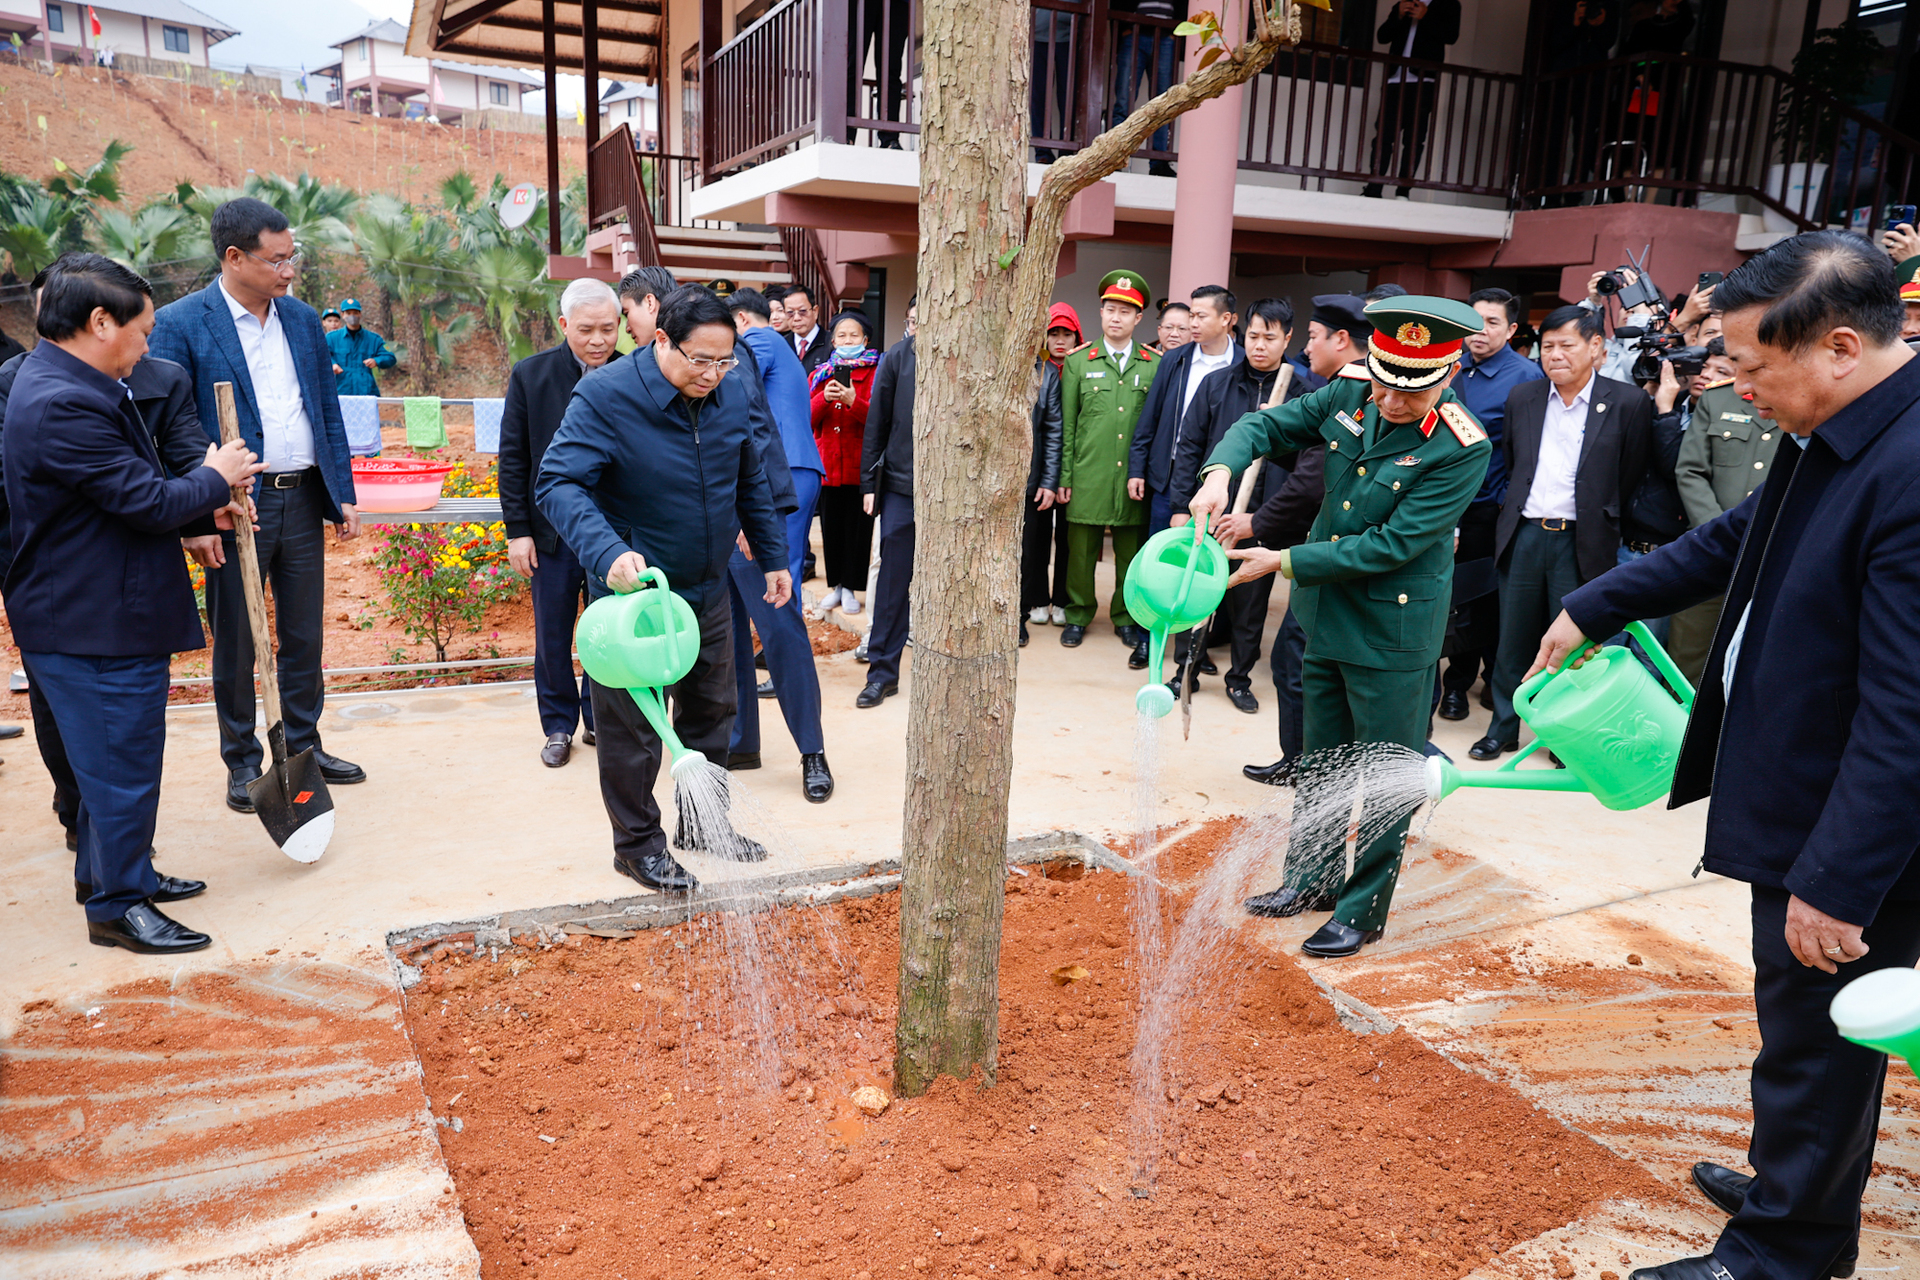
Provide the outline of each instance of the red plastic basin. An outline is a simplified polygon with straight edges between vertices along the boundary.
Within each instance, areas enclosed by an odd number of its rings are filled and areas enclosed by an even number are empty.
[[[429,510],[439,502],[444,479],[454,468],[452,464],[406,459],[353,459],[351,464],[359,510],[377,512],[408,512]]]

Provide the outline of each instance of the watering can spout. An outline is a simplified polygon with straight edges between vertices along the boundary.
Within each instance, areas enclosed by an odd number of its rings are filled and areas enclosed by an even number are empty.
[[[703,753],[689,749],[675,750],[673,762],[669,770],[670,776],[677,782],[684,783],[695,773],[706,768],[708,762]]]
[[[1427,758],[1426,765],[1427,797],[1430,803],[1437,804],[1461,785],[1461,771],[1448,760],[1438,755]]]

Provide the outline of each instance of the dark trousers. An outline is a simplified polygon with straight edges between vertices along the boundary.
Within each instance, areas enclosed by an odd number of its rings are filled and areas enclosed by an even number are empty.
[[[578,614],[586,599],[586,572],[570,549],[561,541],[553,552],[541,551],[530,582],[535,634],[534,682],[543,734],[573,734],[581,722],[589,732],[594,728],[590,677],[581,672],[576,686],[572,642]]]
[[[30,710],[38,751],[53,783],[52,807],[63,827],[70,832],[77,830],[80,801],[79,788],[56,721],[43,689],[30,676],[28,693]]]
[[[825,751],[821,722],[821,691],[808,629],[797,592],[782,608],[776,609],[765,601],[765,572],[736,548],[729,563],[729,587],[737,708],[729,743],[729,752],[756,753],[761,749],[759,709],[749,620],[760,637],[779,706],[796,746],[804,754]]]
[[[1582,585],[1577,564],[1574,528],[1570,522],[1564,531],[1544,530],[1538,521],[1522,520],[1500,571],[1500,630],[1492,692],[1494,709],[1488,735],[1503,743],[1517,741],[1520,722],[1513,706],[1513,695],[1537,653],[1542,635],[1562,610],[1562,598]]]
[[[1311,655],[1303,660],[1306,768],[1312,769],[1312,753],[1350,742],[1391,742],[1417,750],[1424,749],[1434,671],[1431,666],[1411,671],[1384,671]],[[1296,803],[1293,840],[1286,856],[1285,884],[1301,890],[1337,893],[1333,918],[1361,931],[1382,928],[1387,918],[1403,855],[1411,813],[1357,851],[1352,875],[1345,878],[1344,846],[1350,808],[1319,805],[1313,812],[1318,824]],[[1298,795],[1313,795],[1315,787],[1296,783]],[[1361,822],[1369,821],[1363,807]]]
[[[1148,519],[1145,533],[1150,536],[1171,527],[1172,502],[1170,493],[1149,488],[1147,492],[1148,498]]]
[[[1282,758],[1296,761],[1304,752],[1303,670],[1306,635],[1293,610],[1288,607],[1272,646],[1271,669],[1278,706],[1278,733]]]
[[[848,102],[851,116],[906,121],[902,109],[911,69],[907,64],[907,51],[914,34],[908,0],[853,0],[849,7],[849,30],[860,32],[859,56],[851,60]],[[863,69],[870,50],[884,91],[884,115],[868,113],[882,104],[867,102]],[[897,149],[901,144],[898,131],[876,132],[876,144]]]
[[[288,754],[321,745],[317,725],[323,708],[322,663],[325,514],[322,482],[317,471],[308,472],[304,485],[289,490],[261,486],[255,495],[259,528],[254,538],[263,576],[270,584],[278,644],[277,666]],[[224,763],[230,769],[261,766],[264,751],[256,734],[255,656],[234,534],[222,533],[225,565],[206,571],[206,605],[213,632],[212,675]]]
[[[1415,175],[1425,150],[1436,104],[1437,87],[1429,81],[1383,85],[1377,132],[1372,152],[1370,171],[1376,178],[1395,177],[1403,184]]]
[[[1065,607],[1067,600],[1066,584],[1068,524],[1063,511],[1056,505],[1041,512],[1029,496],[1024,516],[1021,571],[1022,581],[1020,610],[1024,614],[1043,606]]]
[[[1033,45],[1033,68],[1030,90],[1031,137],[1036,141],[1048,138],[1065,139],[1073,126],[1067,105],[1073,58],[1072,15],[1055,11],[1050,18],[1056,29],[1049,38],[1036,38]],[[1050,98],[1055,106],[1050,116],[1047,104]],[[1049,61],[1051,65],[1051,93],[1049,93]]]
[[[41,690],[54,718],[79,790],[74,878],[94,888],[85,910],[88,920],[111,922],[158,890],[150,855],[155,831],[165,742],[169,660],[166,654],[131,657],[93,657],[41,652],[21,653],[31,684]]]
[[[868,682],[893,683],[898,680],[900,661],[910,631],[910,595],[915,547],[915,526],[912,496],[889,492],[880,494],[878,510],[881,536],[881,562],[872,605],[873,617],[868,646],[869,667]]]
[[[1499,595],[1497,591],[1468,601],[1455,609],[1459,630],[1458,641],[1452,640],[1440,686],[1446,691],[1468,693],[1484,671],[1491,688],[1498,646]],[[1499,504],[1492,500],[1470,504],[1459,523],[1459,542],[1455,556],[1456,567],[1494,558]]]
[[[666,839],[653,791],[662,761],[662,743],[628,692],[596,684],[590,689],[595,717],[600,787],[612,828],[616,857],[629,862],[666,849]],[[711,762],[723,766],[737,706],[729,594],[717,583],[707,583],[703,599],[691,601],[700,626],[701,648],[688,676],[664,691],[674,730],[688,749],[700,752]]]
[[[1859,1235],[1861,1198],[1871,1170],[1888,1056],[1848,1042],[1837,1034],[1828,1009],[1839,989],[1866,973],[1889,967],[1912,968],[1920,957],[1920,902],[1887,901],[1863,936],[1871,951],[1832,975],[1798,963],[1782,935],[1789,901],[1787,891],[1755,885],[1751,891],[1756,1010],[1763,1044],[1752,1068],[1751,1087],[1754,1119],[1748,1157],[1757,1174],[1740,1213],[1728,1221],[1713,1254],[1739,1280],[1784,1280],[1827,1275],[1830,1262],[1854,1246]]]
[[[1221,605],[1209,621],[1204,640],[1205,648],[1210,651],[1225,641],[1230,647],[1231,661],[1223,682],[1228,687],[1246,689],[1251,688],[1251,672],[1261,656],[1264,629],[1272,588],[1272,576],[1268,575],[1252,582],[1229,588]],[[1193,631],[1179,633],[1175,641],[1174,656],[1183,675],[1192,643]]]
[[[1118,125],[1133,109],[1133,95],[1139,80],[1146,78],[1151,86],[1144,92],[1150,97],[1163,93],[1172,86],[1176,53],[1175,38],[1166,29],[1129,24],[1122,26],[1117,42],[1116,61],[1117,65],[1111,121]],[[1171,126],[1163,126],[1154,133],[1149,141],[1149,149],[1164,152],[1171,147]]]
[[[862,591],[866,585],[870,560],[873,518],[865,513],[859,484],[822,486],[818,499],[822,544],[821,568],[828,587]]]

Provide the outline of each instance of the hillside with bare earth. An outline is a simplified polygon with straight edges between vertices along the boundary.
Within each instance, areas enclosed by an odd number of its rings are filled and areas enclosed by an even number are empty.
[[[43,180],[55,174],[55,159],[81,169],[97,160],[107,139],[117,138],[135,147],[120,167],[126,202],[132,206],[171,192],[182,180],[201,186],[238,186],[249,172],[312,175],[325,182],[412,199],[432,197],[444,179],[463,168],[483,183],[493,173],[546,185],[543,136],[354,115],[258,95],[88,67],[64,66],[49,74],[43,63],[0,57],[0,169]],[[562,163],[563,183],[583,167],[583,143],[569,138]]]

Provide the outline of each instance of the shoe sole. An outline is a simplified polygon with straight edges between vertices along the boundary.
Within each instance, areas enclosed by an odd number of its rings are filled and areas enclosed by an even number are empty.
[[[354,785],[365,782],[368,776],[363,771],[356,776],[346,777],[332,777],[327,775],[322,771],[321,777],[329,786]]]
[[[156,893],[150,899],[157,904],[164,904],[188,900],[207,892],[204,886],[190,894],[176,895]],[[91,895],[82,895],[76,892],[75,901],[77,905],[85,905]]]
[[[559,768],[564,767],[570,762],[570,758],[557,761],[548,760],[544,758],[542,760],[543,765],[550,768]]]
[[[212,941],[210,937],[198,943],[171,947],[154,947],[135,944],[121,939],[102,937],[90,934],[89,941],[96,946],[125,949],[137,954],[156,955],[171,955],[188,953],[208,949]]]
[[[244,804],[239,803],[229,797],[226,802],[229,809],[237,813],[250,814],[255,813],[255,807],[250,800]]]
[[[878,706],[888,698],[896,695],[899,691],[897,685],[886,689],[878,700],[868,702],[857,699],[855,704],[857,709],[871,709]]]
[[[1357,954],[1365,946],[1377,941],[1383,936],[1383,929],[1364,933],[1359,944],[1349,949],[1344,948],[1336,950],[1330,949],[1311,948],[1303,944],[1301,950],[1303,954],[1319,958],[1346,958]]]
[[[698,882],[684,886],[669,886],[648,879],[623,866],[616,865],[615,869],[618,874],[656,892],[666,894],[689,894],[698,890]]]
[[[825,792],[817,797],[803,788],[803,795],[808,802],[818,804],[825,803],[833,795],[833,787],[830,783]]]

